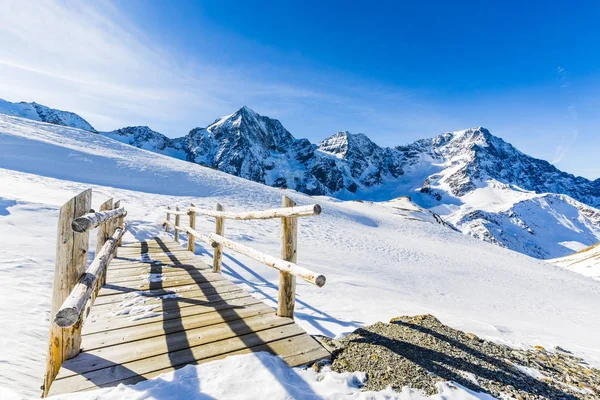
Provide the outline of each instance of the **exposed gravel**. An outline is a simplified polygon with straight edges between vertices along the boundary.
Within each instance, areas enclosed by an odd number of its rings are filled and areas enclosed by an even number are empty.
[[[395,389],[400,389],[405,386],[423,390],[429,394],[437,393],[435,382],[451,380],[475,391],[485,392],[498,397],[522,399],[600,399],[600,370],[592,368],[581,359],[560,348],[549,351],[539,347],[528,350],[519,350],[480,339],[475,335],[459,331],[444,325],[430,314],[418,316],[394,318],[389,324],[379,323],[359,329],[340,341],[329,340],[327,344],[333,348],[332,369],[336,371],[363,371],[369,374],[364,389],[381,390],[389,386]]]

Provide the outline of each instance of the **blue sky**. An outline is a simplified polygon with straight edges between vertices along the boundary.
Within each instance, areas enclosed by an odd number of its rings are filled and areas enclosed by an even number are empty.
[[[262,114],[279,119],[296,136],[318,141],[341,129],[365,133],[381,145],[396,145],[448,131],[482,125],[528,154],[551,161],[563,170],[590,178],[600,178],[600,2],[586,2],[406,2],[262,1],[204,1],[48,2],[8,0],[0,19],[0,97],[13,101],[28,100],[78,112],[101,131],[128,125],[147,125],[170,136],[182,136],[195,126],[203,126],[245,104]]]

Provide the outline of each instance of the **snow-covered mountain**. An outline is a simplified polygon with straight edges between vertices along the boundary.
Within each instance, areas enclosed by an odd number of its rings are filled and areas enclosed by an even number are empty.
[[[15,103],[0,99],[0,114],[4,114],[53,124],[81,129],[96,133],[97,131],[84,119],[75,113],[55,109],[33,102],[30,103],[24,102]]]
[[[384,201],[408,195],[420,206],[430,209],[467,234],[539,258],[559,257],[600,240],[600,219],[596,208],[600,203],[600,180],[592,181],[563,172],[545,161],[528,156],[481,127],[443,134],[392,148],[380,147],[363,134],[353,134],[346,131],[339,132],[315,145],[304,139],[297,139],[277,120],[261,116],[246,106],[236,112],[218,119],[205,128],[196,128],[183,138],[171,139],[146,127],[125,128],[104,134],[125,143],[207,166],[254,181],[281,188],[289,188],[312,195],[326,195],[348,200]]]

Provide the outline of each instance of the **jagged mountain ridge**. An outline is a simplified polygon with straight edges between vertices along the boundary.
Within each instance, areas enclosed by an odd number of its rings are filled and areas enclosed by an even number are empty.
[[[34,102],[29,103],[25,102],[13,103],[0,98],[0,113],[24,118],[53,124],[81,129],[96,133],[98,132],[84,119],[78,115],[72,112],[54,109]]]
[[[342,198],[369,197],[369,191],[385,183],[396,180],[409,173],[421,164],[439,164],[439,170],[452,170],[451,174],[430,174],[419,190],[439,200],[442,190],[457,198],[475,190],[479,182],[492,179],[538,193],[552,193],[565,194],[594,207],[600,206],[600,179],[593,181],[561,171],[546,161],[533,158],[519,151],[513,146],[480,127],[457,132],[445,133],[429,139],[421,139],[411,144],[390,148],[378,146],[363,134],[352,134],[346,131],[337,133],[315,145],[304,139],[297,139],[277,120],[262,116],[245,106],[237,112],[219,119],[205,128],[195,128],[185,137],[170,139],[145,127],[129,127],[106,134],[129,133],[136,129],[150,131],[152,135],[139,135],[132,140],[130,135],[125,135],[129,144],[144,148],[151,142],[157,142],[149,150],[160,152],[171,150],[185,153],[186,160],[212,167],[255,181],[271,185],[291,188],[313,195],[328,195]]]

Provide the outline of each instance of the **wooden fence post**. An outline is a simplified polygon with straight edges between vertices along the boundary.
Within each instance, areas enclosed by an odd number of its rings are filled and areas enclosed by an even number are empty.
[[[195,211],[190,210],[188,213],[189,219],[189,227],[195,230],[196,226],[196,215]],[[188,251],[195,252],[195,236],[192,234],[188,233]],[[190,207],[195,207],[194,203],[190,203]]]
[[[294,318],[295,295],[296,277],[287,272],[280,272],[278,296],[278,304],[277,315],[283,317]],[[296,263],[297,255],[297,217],[282,217],[282,233],[281,238],[282,242],[281,251],[281,255],[282,259],[291,262]],[[293,207],[297,204],[286,196],[282,196],[282,207]]]
[[[58,223],[57,242],[51,312],[50,319],[51,323],[49,338],[49,344],[42,396],[46,397],[53,381],[62,366],[63,361],[73,357],[80,352],[81,338],[81,320],[71,327],[64,329],[59,327],[52,322],[56,314],[71,291],[80,278],[85,272],[89,240],[89,232],[77,233],[72,230],[71,224],[72,220],[89,212],[91,206],[92,190],[88,189],[71,199],[60,209]]]
[[[170,228],[169,224],[165,224],[165,232],[169,233]],[[166,220],[169,221],[170,221],[171,216],[168,211],[167,213]],[[169,210],[172,208],[169,206],[167,206],[167,209]]]
[[[180,217],[179,213],[175,215],[175,221],[174,236],[174,240],[177,242],[179,242],[179,233],[180,231],[178,227],[180,226]],[[179,207],[176,207],[176,211],[180,211]]]
[[[122,218],[116,218],[110,223],[109,234],[109,239],[115,232],[117,227],[120,226],[119,222]],[[119,209],[120,207],[120,200],[119,200],[114,203],[113,208],[114,209]],[[114,253],[114,257],[116,257],[118,252],[118,248],[117,246]]]
[[[98,226],[96,242],[96,250],[95,255],[99,254],[99,253],[107,239],[111,236],[110,231],[113,222],[105,222]],[[111,198],[102,203],[99,208],[99,211],[107,211],[113,209],[113,199]],[[100,281],[100,286],[104,285],[106,277],[106,275],[103,275]]]
[[[213,261],[213,272],[217,273],[221,273],[222,258],[223,246],[219,244],[214,250]],[[217,235],[223,236],[224,232],[224,219],[220,217],[216,217],[216,231],[215,231]],[[223,206],[219,203],[217,203],[216,208],[217,211],[223,211]]]
[[[98,228],[97,234],[96,249],[96,254],[98,254],[106,241],[110,236],[109,232],[111,223],[103,222]],[[113,209],[113,199],[111,198],[106,201],[99,206],[99,211],[107,211]]]
[[[124,225],[124,216],[118,218],[116,223],[116,227],[120,227]],[[122,244],[122,235],[118,242],[117,246],[121,246]],[[115,257],[117,255],[116,251],[115,253]],[[118,202],[119,204],[120,206],[120,202]],[[116,206],[115,208],[117,208]]]

